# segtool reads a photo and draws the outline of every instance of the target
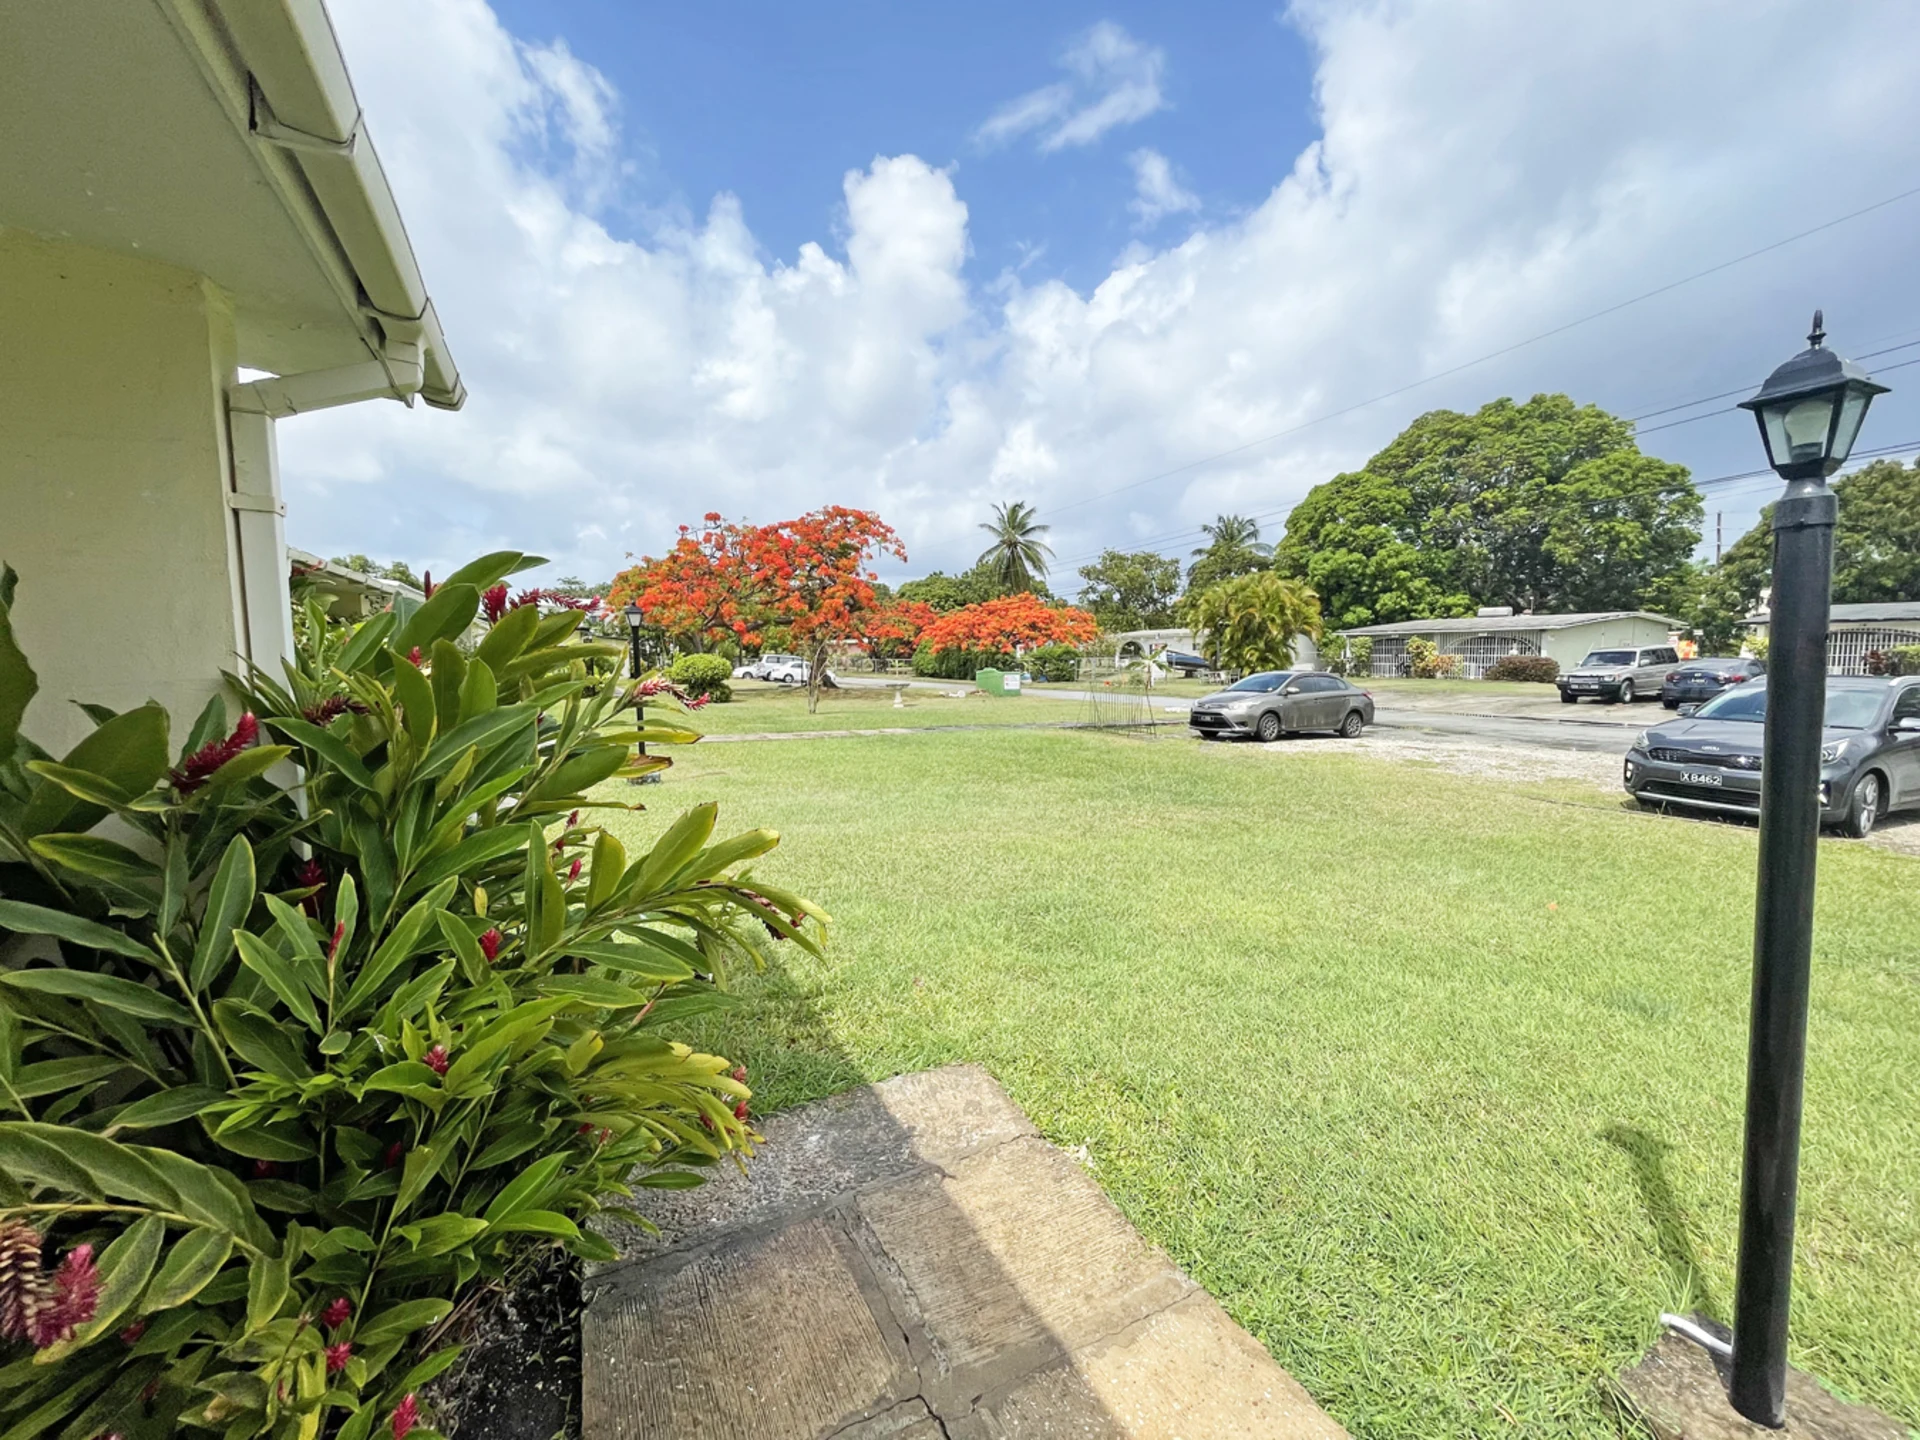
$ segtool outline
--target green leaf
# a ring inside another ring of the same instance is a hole
[[[666,1169],[653,1171],[633,1179],[630,1183],[647,1188],[674,1189],[686,1189],[695,1188],[706,1183],[706,1178],[695,1171]]]
[[[0,1170],[17,1182],[33,1182],[96,1201],[104,1199],[104,1193],[90,1171],[69,1155],[58,1141],[64,1133],[59,1127],[17,1122],[0,1122]]]
[[[381,1311],[356,1328],[353,1340],[358,1347],[370,1347],[384,1342],[402,1338],[416,1331],[436,1324],[452,1310],[452,1302],[441,1299],[423,1299],[404,1302]]]
[[[195,992],[203,994],[225,965],[233,950],[233,933],[251,911],[256,889],[255,862],[252,850],[244,835],[236,835],[227,847],[210,887],[190,966],[189,983]]]
[[[430,931],[436,928],[435,913],[443,907],[456,882],[448,878],[410,908],[362,968],[336,1012],[337,1016],[350,1015],[376,995],[391,975],[430,942]]]
[[[164,876],[161,914],[155,932],[162,937],[169,936],[185,911],[190,881],[187,838],[178,832],[169,835],[164,852]]]
[[[465,724],[495,709],[498,704],[496,679],[490,667],[476,658],[470,662],[460,688],[457,724]],[[456,727],[442,726],[443,733]]]
[[[71,750],[61,761],[67,768],[96,774],[122,793],[136,797],[149,791],[168,770],[168,714],[160,705],[150,703],[107,720]],[[87,831],[108,813],[108,807],[81,800],[58,786],[48,785],[37,788],[17,826],[26,837],[63,829],[75,832]]]
[[[533,1208],[543,1200],[567,1158],[562,1152],[543,1157],[517,1176],[495,1196],[481,1217],[490,1224],[497,1226],[520,1211]]]
[[[445,583],[466,583],[483,590],[512,574],[549,563],[546,558],[516,551],[505,550],[489,553],[469,562],[451,575]]]
[[[307,1065],[300,1044],[271,1019],[238,1000],[226,998],[214,1001],[212,1008],[214,1024],[233,1051],[251,1065],[297,1084],[310,1079],[312,1073]]]
[[[407,883],[404,893],[409,895],[451,876],[468,876],[492,860],[517,851],[529,843],[529,830],[523,825],[507,825],[477,831],[423,865]]]
[[[627,760],[627,752],[625,746],[598,746],[568,758],[530,791],[523,803],[529,804],[583,794],[613,775]]]
[[[47,935],[81,946],[158,964],[158,957],[149,949],[122,932],[66,912],[16,901],[0,900],[0,928],[22,934]]]
[[[29,1122],[0,1123],[0,1160],[13,1175],[96,1196],[104,1194],[165,1209],[175,1209],[181,1200],[166,1176],[149,1161],[145,1148],[129,1146],[67,1126]],[[76,1184],[76,1172],[85,1178]]]
[[[438,640],[455,640],[474,622],[480,599],[480,588],[456,579],[441,584],[402,627],[389,647],[403,656],[415,647],[427,650]]]
[[[396,1384],[390,1387],[391,1393],[402,1395],[412,1393],[449,1368],[465,1349],[464,1345],[453,1345],[442,1348],[416,1365]],[[416,1429],[414,1435],[421,1433]]]
[[[256,745],[245,750],[214,772],[193,799],[198,803],[205,803],[205,798],[242,784],[264,773],[293,753],[290,747],[275,745]]]
[[[50,994],[100,1004],[145,1019],[186,1027],[194,1025],[194,1016],[184,1006],[146,985],[117,977],[68,969],[38,968],[0,973],[0,983],[40,994]]]
[[[447,1154],[446,1147],[427,1144],[416,1147],[407,1154],[403,1164],[401,1179],[392,1215],[396,1218],[405,1212],[436,1175]]]
[[[13,1078],[12,1089],[22,1098],[32,1098],[55,1093],[114,1074],[126,1067],[126,1062],[111,1055],[97,1056],[90,1055],[43,1061],[22,1066]]]
[[[542,994],[568,997],[596,1007],[610,1009],[643,1008],[655,998],[646,992],[637,991],[610,981],[588,976],[549,976],[540,980],[537,987]]]
[[[437,727],[440,731],[449,730],[459,723],[461,688],[466,676],[467,660],[457,646],[446,640],[436,641],[432,649],[430,679],[435,704]]]
[[[36,1365],[54,1365],[118,1326],[117,1322],[146,1287],[159,1254],[165,1231],[165,1221],[149,1214],[134,1222],[107,1246],[97,1262],[100,1287],[92,1317],[68,1340],[40,1350],[34,1355]]]
[[[565,948],[568,954],[657,983],[672,983],[692,979],[696,970],[685,961],[657,947],[641,944],[607,942],[571,945]]]
[[[10,566],[0,567],[0,760],[13,754],[20,724],[28,704],[38,690],[38,679],[14,636],[10,615],[17,574]]]
[[[144,1313],[155,1313],[181,1305],[198,1294],[222,1268],[232,1251],[232,1240],[229,1235],[212,1228],[195,1228],[187,1231],[173,1246],[141,1300]]]
[[[46,760],[32,760],[25,763],[25,769],[60,786],[78,798],[115,811],[126,807],[136,798],[105,778]]]
[[[447,1098],[439,1077],[431,1068],[418,1061],[401,1061],[378,1070],[360,1085],[363,1092],[381,1091],[395,1093],[432,1102],[436,1107]]]
[[[461,1247],[488,1230],[488,1223],[483,1219],[456,1214],[443,1214],[402,1228],[398,1231],[413,1246],[415,1257],[426,1258],[445,1254]]]
[[[161,1176],[177,1197],[178,1211],[202,1225],[217,1229],[265,1253],[278,1248],[274,1237],[254,1211],[238,1181],[224,1172],[217,1171],[170,1150],[140,1146],[123,1146]]]
[[[244,966],[259,976],[297,1018],[316,1034],[324,1033],[324,1027],[307,987],[295,973],[295,962],[281,955],[264,941],[244,930],[236,930],[233,936]]]
[[[287,717],[271,717],[266,723],[298,744],[312,751],[352,784],[363,790],[374,790],[373,778],[360,757],[339,737],[304,720]]]
[[[305,1136],[296,1123],[290,1121],[275,1124],[259,1123],[230,1127],[217,1127],[210,1131],[211,1138],[221,1147],[249,1159],[297,1163],[313,1157],[316,1148]]]
[[[176,1123],[197,1115],[212,1105],[227,1100],[227,1092],[205,1085],[187,1085],[160,1091],[132,1103],[117,1113],[105,1132],[110,1135],[119,1130],[151,1128]]]
[[[461,723],[451,731],[437,738],[416,774],[416,779],[424,780],[433,778],[452,766],[468,746],[486,747],[522,728],[530,729],[538,713],[538,707],[530,703],[492,709]],[[469,672],[469,681],[480,671],[477,663]]]
[[[336,669],[350,674],[363,670],[374,655],[379,653],[387,636],[399,621],[391,611],[383,611],[376,614],[355,630],[352,637],[342,650],[336,662]]]
[[[522,653],[533,638],[540,619],[538,606],[528,605],[508,611],[490,630],[475,651],[475,657],[496,673]]]
[[[673,823],[649,853],[631,867],[621,886],[621,898],[631,901],[650,894],[677,872],[705,846],[712,833],[717,817],[717,802],[708,802],[688,810]]]
[[[574,1221],[555,1212],[535,1209],[519,1211],[492,1227],[495,1234],[533,1233],[550,1236],[564,1240],[577,1240],[581,1233]]]
[[[393,669],[390,677],[395,696],[402,710],[406,731],[422,752],[431,744],[437,725],[437,710],[433,689],[426,677],[403,653],[397,651],[392,654]]]
[[[533,1121],[524,1121],[511,1127],[492,1142],[471,1161],[469,1167],[471,1171],[483,1170],[516,1158],[545,1141],[550,1132],[550,1127]]]
[[[256,1332],[275,1319],[290,1289],[289,1260],[284,1249],[279,1255],[262,1261],[256,1261],[250,1266],[247,1305],[247,1329]]]
[[[624,849],[620,842],[610,831],[602,830],[594,841],[586,904],[589,911],[596,910],[615,894],[625,872],[626,858]]]

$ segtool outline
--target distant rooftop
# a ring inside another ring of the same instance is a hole
[[[1492,615],[1410,620],[1341,630],[1339,634],[1353,636],[1426,634],[1485,634],[1566,629],[1589,624],[1634,619],[1654,621],[1676,630],[1683,622],[1654,612],[1630,610],[1621,611]]]
[[[1830,612],[1830,621],[1852,623],[1907,622],[1920,622],[1920,601],[1886,601],[1832,605]],[[1769,623],[1770,615],[1765,611],[1760,611],[1740,623],[1752,626],[1763,626]]]

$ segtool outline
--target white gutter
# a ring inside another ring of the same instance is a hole
[[[361,321],[374,361],[387,370],[387,384],[376,392],[407,400],[415,392],[437,409],[460,409],[466,394],[422,278],[390,187],[364,125],[343,57],[322,0],[156,0],[200,59],[231,117],[273,161],[263,166],[278,181],[289,212],[324,265],[350,282],[342,299]]]

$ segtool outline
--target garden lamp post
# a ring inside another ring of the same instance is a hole
[[[1771,465],[1788,485],[1772,511],[1774,541],[1745,1138],[1729,1400],[1749,1420],[1774,1428],[1784,1425],[1787,1336],[1809,992],[1829,619],[1837,498],[1826,481],[1847,459],[1873,396],[1886,391],[1856,365],[1823,348],[1822,314],[1816,310],[1808,348],[1777,368],[1754,397],[1740,403],[1755,414]]]
[[[622,610],[629,629],[630,639],[630,678],[639,679],[641,674],[640,632],[644,618],[642,608],[635,602],[629,602]]]

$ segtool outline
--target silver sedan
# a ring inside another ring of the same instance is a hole
[[[1188,724],[1206,740],[1249,735],[1264,741],[1274,741],[1289,732],[1321,730],[1353,738],[1374,720],[1375,708],[1371,695],[1340,677],[1323,672],[1277,671],[1252,674],[1226,689],[1195,702]]]

